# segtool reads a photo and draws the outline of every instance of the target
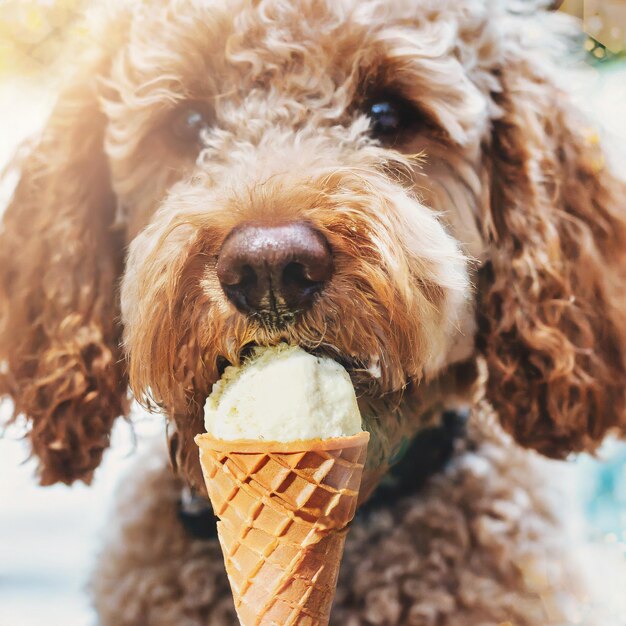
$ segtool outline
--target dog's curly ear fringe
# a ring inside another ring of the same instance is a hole
[[[115,204],[103,149],[104,119],[98,107],[93,73],[63,92],[39,141],[20,166],[20,181],[2,220],[0,238],[0,395],[13,398],[15,417],[23,415],[30,424],[29,437],[33,452],[38,456],[41,484],[70,483],[77,479],[89,482],[106,448],[114,418],[127,412],[127,387],[119,344],[120,330],[114,321],[118,315],[116,280],[122,268],[123,254],[120,236],[113,231]]]
[[[491,148],[492,195],[485,221],[485,238],[491,242],[491,261],[483,268],[479,289],[479,348],[486,358],[489,374],[487,395],[497,410],[503,425],[520,443],[552,457],[564,457],[571,451],[593,450],[610,428],[626,426],[625,409],[626,285],[626,185],[613,176],[603,161],[597,139],[569,104],[566,97],[523,60],[518,67],[508,66],[502,77],[503,91],[497,98],[504,114],[494,125]]]

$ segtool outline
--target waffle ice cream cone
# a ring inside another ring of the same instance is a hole
[[[221,440],[206,434],[196,437],[206,484],[215,514],[219,517],[218,534],[238,616],[242,626],[323,626],[328,624],[348,525],[355,514],[369,434],[361,431],[358,435],[286,443],[260,440]]]

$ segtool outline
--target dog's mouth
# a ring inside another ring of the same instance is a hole
[[[396,390],[384,390],[382,382],[381,357],[374,355],[364,358],[343,353],[335,347],[327,345],[310,346],[299,344],[299,346],[307,352],[316,356],[329,358],[340,364],[349,374],[358,396],[378,397],[392,393]],[[222,355],[217,356],[216,367],[219,378],[223,376],[227,367],[244,363],[252,357],[258,348],[271,347],[270,345],[262,345],[255,342],[251,342],[242,347],[238,355],[238,360],[235,364]]]

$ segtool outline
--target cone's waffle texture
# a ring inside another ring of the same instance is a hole
[[[196,437],[206,484],[215,514],[219,517],[218,534],[239,620],[243,626],[326,626],[329,620],[347,528],[355,513],[369,436],[366,432],[351,437],[285,443],[258,441],[223,441],[202,434]]]

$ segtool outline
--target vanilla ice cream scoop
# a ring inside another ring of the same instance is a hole
[[[353,385],[346,370],[332,359],[312,355],[298,347],[282,344],[269,348],[257,348],[252,356],[240,367],[228,366],[205,403],[205,425],[207,433],[218,439],[254,439],[283,442],[351,436],[362,431],[360,414]]]

